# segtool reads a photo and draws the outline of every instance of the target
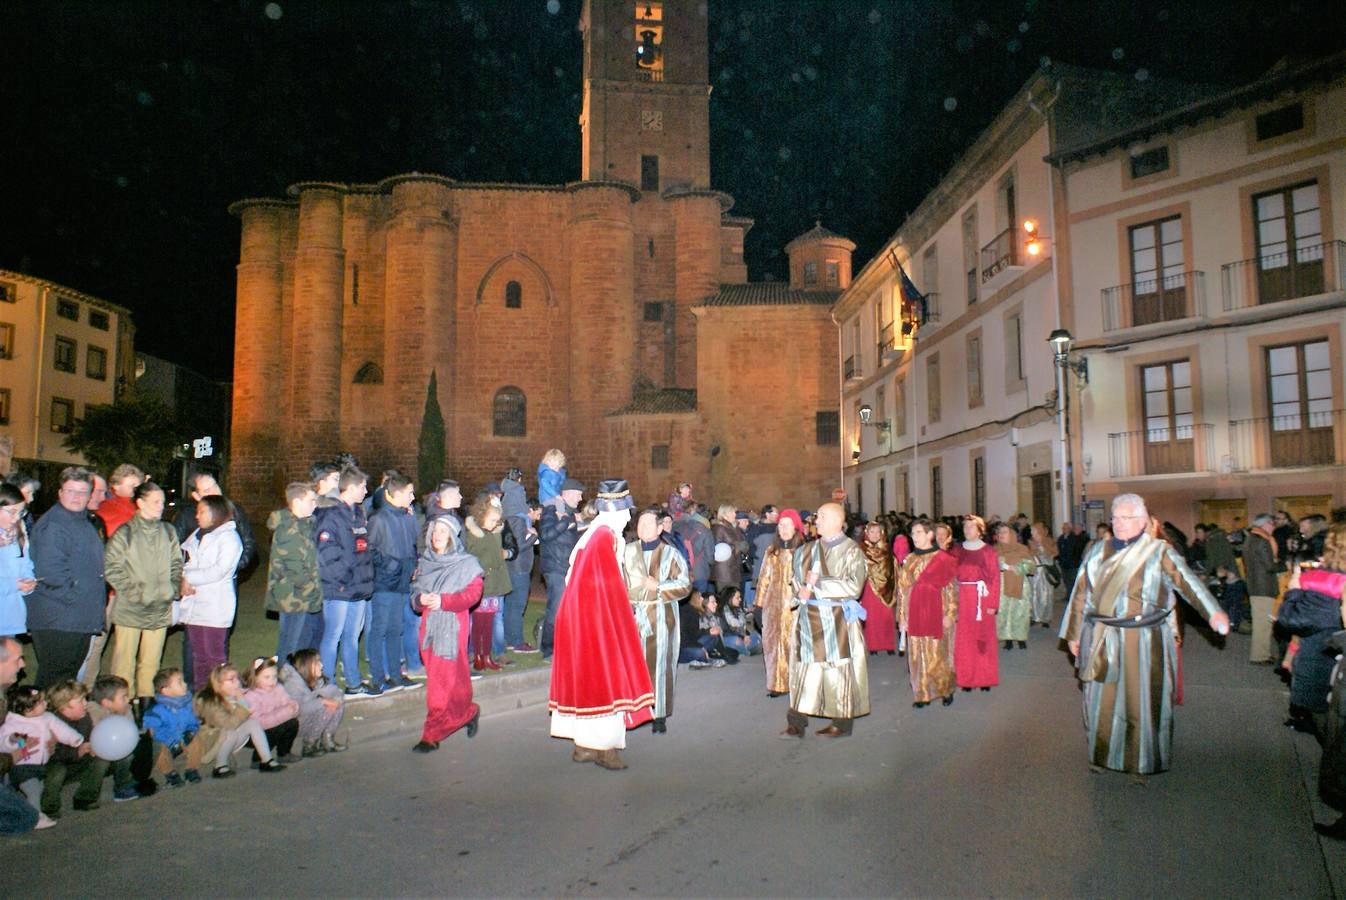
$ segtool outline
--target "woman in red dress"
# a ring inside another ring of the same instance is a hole
[[[473,701],[467,650],[469,632],[468,611],[481,600],[483,582],[482,569],[476,558],[464,550],[455,530],[458,526],[451,516],[433,518],[427,529],[426,544],[412,582],[412,606],[421,616],[419,635],[420,654],[426,673],[426,718],[421,739],[413,748],[414,752],[427,753],[437,750],[440,742],[465,725],[468,738],[476,735],[480,708]]]
[[[999,561],[996,551],[982,540],[985,530],[984,520],[971,514],[963,519],[964,542],[951,548],[950,552],[957,562],[958,612],[954,645],[954,666],[958,685],[966,692],[977,686],[986,692],[998,683],[998,645],[995,627],[1000,591]]]
[[[572,761],[591,762],[609,770],[627,768],[618,751],[626,747],[626,731],[652,720],[653,688],[620,563],[624,544],[623,535],[633,503],[624,479],[601,481],[595,500],[597,514],[572,551],[570,568],[556,616],[554,652],[549,703],[552,736],[573,741]]]
[[[886,542],[882,527],[878,522],[872,521],[866,525],[862,547],[866,560],[866,578],[860,600],[867,615],[863,623],[863,630],[866,646],[871,654],[886,650],[892,656],[896,650],[896,622],[894,610],[894,558]]]

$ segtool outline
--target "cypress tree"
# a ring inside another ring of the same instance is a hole
[[[428,385],[426,399],[418,442],[418,451],[416,484],[421,494],[426,495],[433,491],[442,479],[444,474],[445,443],[446,437],[444,420],[438,400],[436,371],[432,369]]]

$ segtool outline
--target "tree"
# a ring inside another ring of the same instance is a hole
[[[165,477],[179,440],[179,429],[174,411],[161,400],[129,394],[111,404],[87,406],[83,420],[76,421],[64,443],[66,448],[83,456],[88,463],[100,472],[107,474],[118,465],[129,462],[160,478]]]
[[[418,442],[418,451],[416,483],[422,495],[426,495],[437,487],[444,474],[445,442],[446,438],[445,424],[437,397],[437,373],[432,369],[428,385],[426,399]]]

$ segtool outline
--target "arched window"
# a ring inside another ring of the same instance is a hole
[[[526,399],[524,394],[518,387],[506,386],[496,392],[493,402],[493,435],[498,436],[524,436],[526,432]]]
[[[511,309],[516,309],[521,308],[522,294],[522,289],[520,283],[516,281],[509,281],[505,288],[505,307]]]
[[[380,366],[372,362],[366,362],[357,370],[352,383],[359,384],[382,384],[384,380],[383,371]]]

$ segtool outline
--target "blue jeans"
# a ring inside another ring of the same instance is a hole
[[[389,681],[400,681],[403,628],[402,607],[409,606],[409,594],[398,592],[388,592],[376,591],[371,598],[371,619],[366,640],[366,650],[372,683],[377,687]]]
[[[699,645],[691,646],[684,644],[680,646],[678,662],[680,664],[695,661],[709,662],[709,657],[705,648]]]
[[[504,644],[510,647],[517,647],[524,643],[523,621],[531,583],[531,572],[511,573],[511,591],[505,598],[503,613],[504,633]]]
[[[361,683],[359,660],[359,638],[367,613],[368,601],[364,599],[348,600],[323,599],[324,632],[319,650],[325,674],[335,682],[337,657],[339,648],[346,686],[352,687]]]
[[[423,675],[425,670],[420,656],[419,635],[420,616],[416,613],[409,602],[403,604],[402,613],[402,646],[401,653],[404,665],[404,671],[409,674]]]
[[[0,784],[0,834],[17,834],[30,832],[35,828],[38,818],[38,810],[33,808],[22,793],[6,784]]]
[[[550,658],[554,648],[554,629],[557,610],[565,588],[565,572],[547,573],[543,575],[546,591],[546,608],[540,648],[543,658]]]
[[[723,642],[726,647],[745,655],[752,655],[761,651],[761,638],[759,634],[752,632],[748,632],[745,637],[734,634],[723,634]]]
[[[278,644],[276,654],[279,660],[284,661],[292,654],[300,649],[317,648],[323,635],[322,616],[320,612],[308,613],[304,612],[282,613],[279,616]]]

